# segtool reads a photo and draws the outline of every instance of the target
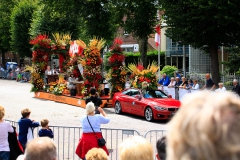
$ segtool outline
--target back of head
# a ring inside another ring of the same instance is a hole
[[[214,93],[205,91],[207,92],[202,92],[194,93],[190,95],[185,97],[182,102],[181,108],[176,115],[175,115],[170,123],[170,128],[167,137],[167,160],[202,160],[206,159],[217,160],[235,160],[240,159],[240,122],[240,100],[233,94],[229,92]]]
[[[135,137],[131,137],[123,141],[120,145],[120,160],[153,160],[153,149],[151,144],[147,140],[142,137],[138,136],[133,136]]]
[[[93,102],[88,102],[86,106],[86,114],[90,114],[91,113],[94,111],[95,111],[95,107]]]
[[[57,158],[57,154],[56,147],[52,139],[51,139],[47,137],[40,137],[38,138],[31,140],[33,141],[28,142],[25,152],[25,160],[55,160]]]
[[[21,113],[23,118],[25,118],[29,116],[31,112],[31,110],[27,108],[26,108],[22,110]]]
[[[2,120],[5,114],[5,110],[1,105],[0,107],[0,120]]]
[[[96,93],[96,89],[92,87],[91,89],[90,87],[90,93],[91,95],[95,95]]]
[[[86,156],[86,160],[108,160],[108,157],[106,153],[103,149],[99,148],[93,148],[87,152]]]
[[[158,155],[160,159],[161,160],[166,160],[166,137],[165,136],[163,137],[157,141],[157,142],[156,146]]]

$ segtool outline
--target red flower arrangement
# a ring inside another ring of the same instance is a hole
[[[111,95],[112,95],[116,92],[122,91],[124,89],[125,85],[126,74],[127,74],[125,67],[123,64],[125,57],[123,53],[122,54],[123,50],[120,46],[122,44],[122,40],[120,38],[116,38],[114,41],[113,46],[111,46],[110,50],[112,54],[108,59],[108,66],[112,67],[111,68],[108,74],[109,76],[109,82],[110,82],[112,87],[111,88]]]
[[[102,63],[101,53],[100,52],[103,47],[105,43],[106,42],[102,39],[93,38],[93,41],[92,39],[84,52],[84,57],[80,57],[79,62],[81,63],[84,68],[84,72],[83,74],[85,87],[87,92],[87,95],[91,87],[95,87],[97,91],[99,88],[99,84],[103,83],[102,82],[101,66],[100,68],[100,66]]]

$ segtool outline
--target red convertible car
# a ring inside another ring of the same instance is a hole
[[[142,93],[140,89],[130,88],[125,90],[124,91],[115,93],[112,100],[112,103],[115,109],[115,113],[119,114],[123,112],[129,113],[131,114],[143,116],[145,117],[147,121],[151,121],[154,119],[159,120],[170,119],[176,112],[179,109],[180,105],[180,101],[170,98],[165,93],[160,90],[146,90],[146,92]]]

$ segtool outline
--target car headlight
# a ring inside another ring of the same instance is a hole
[[[157,110],[164,111],[162,110],[167,110],[167,108],[158,106],[155,106],[153,107]]]

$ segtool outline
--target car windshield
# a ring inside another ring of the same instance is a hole
[[[145,94],[143,94],[143,97],[146,98],[168,98],[168,96],[166,94],[159,90],[147,90]]]

